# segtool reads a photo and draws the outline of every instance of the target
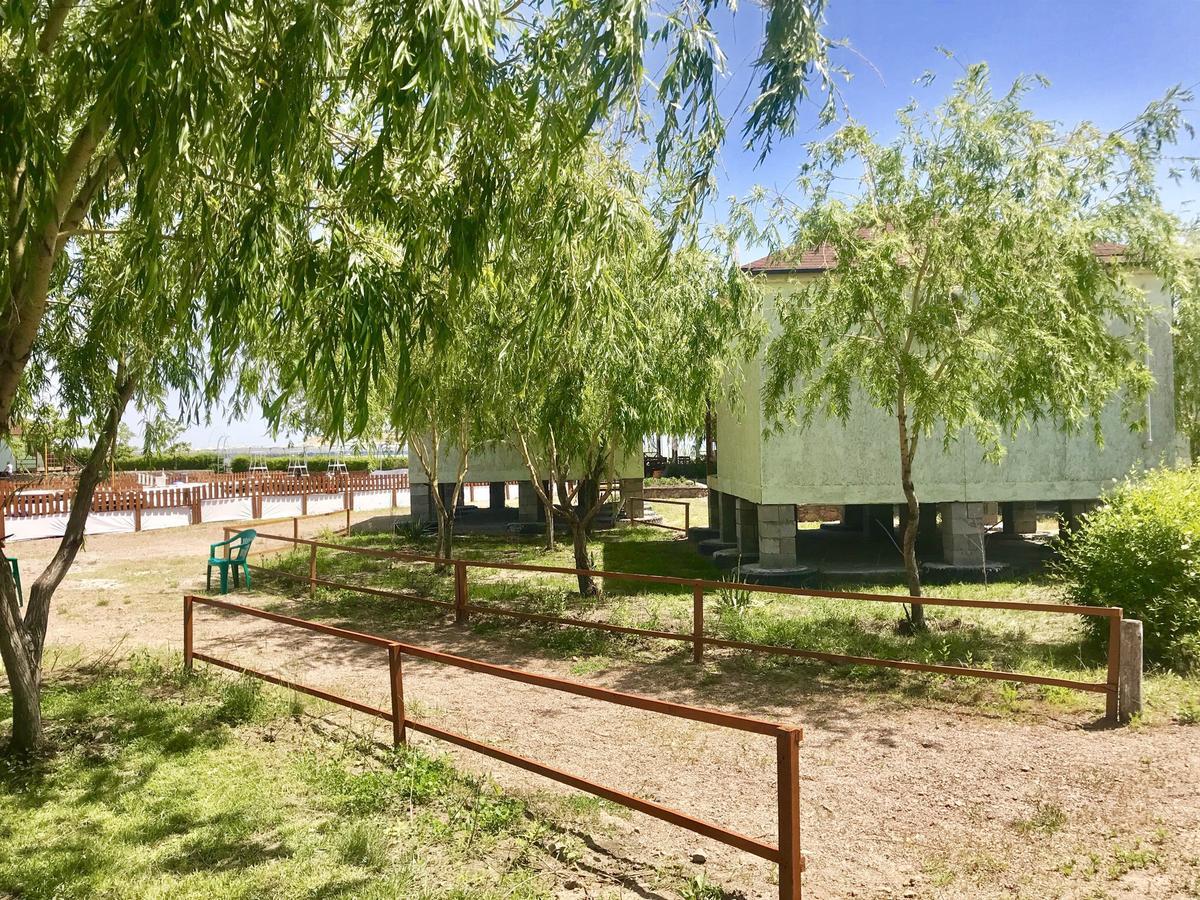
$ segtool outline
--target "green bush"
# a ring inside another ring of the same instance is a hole
[[[1057,572],[1073,602],[1084,605],[1122,607],[1127,617],[1141,619],[1144,631],[1144,658],[1151,662],[1181,670],[1200,669],[1200,467],[1184,469],[1159,469],[1126,481],[1105,498],[1105,504],[1085,518],[1082,529],[1064,542]],[[1087,624],[1099,640],[1107,633],[1107,620],[1087,616]]]

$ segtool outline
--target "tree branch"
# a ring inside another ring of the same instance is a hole
[[[44,56],[48,55],[61,34],[66,18],[74,7],[78,5],[78,0],[53,0],[37,44],[38,52]]]

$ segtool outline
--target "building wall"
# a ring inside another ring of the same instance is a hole
[[[1088,422],[1077,434],[1067,435],[1048,422],[1025,428],[1006,442],[1007,454],[999,465],[985,461],[982,448],[968,432],[963,434],[943,452],[940,432],[923,439],[913,475],[922,502],[1093,499],[1134,468],[1174,462],[1187,456],[1174,424],[1170,299],[1150,276],[1137,276],[1154,308],[1149,327],[1152,369],[1157,383],[1149,400],[1150,430],[1134,433],[1121,418],[1119,400],[1114,400],[1101,416],[1105,445],[1097,447]],[[762,436],[761,388],[763,353],[750,366],[744,389],[745,409],[739,418],[719,407],[717,425],[718,489],[760,503],[902,503],[899,475],[897,426],[893,417],[864,403],[856,404],[847,423],[817,417],[806,430],[796,426],[766,438]],[[778,331],[774,301],[808,277],[763,276],[764,310],[773,337]]]
[[[529,474],[519,450],[505,445],[498,445],[473,451],[469,454],[466,482],[524,481],[529,479]],[[454,482],[460,457],[457,447],[448,447],[439,452],[438,468],[439,479],[445,483]],[[643,477],[643,464],[640,452],[634,451],[618,460],[616,476],[628,478]],[[428,476],[415,452],[410,452],[410,483],[417,484],[428,483]],[[574,481],[579,473],[571,472],[569,477]]]

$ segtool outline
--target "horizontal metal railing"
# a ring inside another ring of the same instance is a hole
[[[969,677],[1057,687],[1106,695],[1106,717],[1116,722],[1121,658],[1120,632],[1123,610],[1117,607],[1097,607],[1030,601],[980,600],[955,598],[921,597],[919,603],[928,606],[1006,610],[1108,618],[1107,680],[1094,682],[994,669],[842,654],[714,637],[705,633],[705,593],[731,590],[801,598],[842,599],[905,605],[915,600],[909,596],[775,586],[669,576],[531,564],[442,558],[425,554],[360,547],[259,532],[258,538],[309,547],[309,577],[256,566],[260,570],[307,582],[312,589],[319,585],[439,606],[454,611],[456,622],[464,625],[474,613],[691,643],[694,662],[701,662],[706,647],[740,649],[846,665],[866,665],[960,677]],[[689,588],[694,595],[691,633],[637,628],[565,616],[554,616],[469,602],[469,569],[482,569],[591,577]],[[317,552],[321,549],[376,558],[453,567],[455,582],[455,601],[438,601],[411,593],[359,586],[317,577]],[[227,534],[238,531],[229,527]]]
[[[378,636],[305,620],[208,597],[185,595],[183,623],[184,665],[190,670],[197,660],[243,674],[390,722],[395,746],[405,744],[407,728],[509,764],[689,830],[779,865],[779,897],[783,900],[800,900],[803,859],[800,849],[799,814],[799,748],[802,730],[760,719],[613,690],[451,654]],[[402,659],[405,655],[474,672],[622,706],[774,738],[776,745],[778,828],[777,845],[740,833],[665,805],[633,795],[457,733],[413,719],[405,711]],[[194,638],[196,604],[381,648],[387,650],[391,710],[383,709],[195,650]]]

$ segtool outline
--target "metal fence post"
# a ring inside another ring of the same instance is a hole
[[[388,647],[393,739],[394,746],[399,747],[406,743],[406,722],[403,695],[401,660],[401,648],[399,644],[393,644]]]
[[[779,900],[801,900],[801,879],[804,863],[800,845],[799,778],[799,748],[802,732],[798,729],[789,729],[777,737],[778,824],[779,870]]]
[[[1119,720],[1119,696],[1121,661],[1121,624],[1123,617],[1123,611],[1118,609],[1109,619],[1108,652],[1108,667],[1106,685],[1106,710],[1105,719],[1116,724]]]
[[[184,666],[185,670],[190,672],[193,667],[193,604],[191,595],[185,595],[183,613],[183,646]]]
[[[699,664],[703,662],[704,648],[704,590],[702,585],[698,580],[693,589],[693,662]]]
[[[455,625],[466,625],[469,620],[469,611],[467,610],[468,594],[467,571],[465,561],[454,561],[455,571],[454,575],[455,581]]]

